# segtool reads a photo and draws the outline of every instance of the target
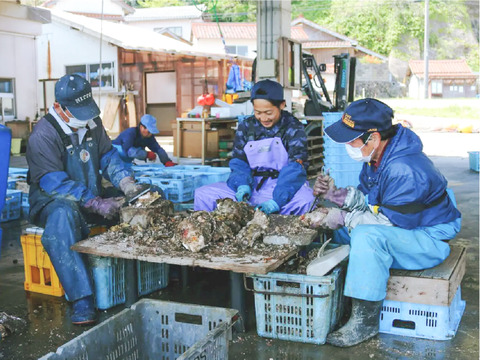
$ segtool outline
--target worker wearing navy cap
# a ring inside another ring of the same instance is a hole
[[[303,125],[288,112],[284,110],[285,103],[282,85],[277,82],[269,80],[263,80],[256,83],[252,88],[251,95],[254,111],[254,116],[249,117],[239,124],[234,141],[233,157],[228,164],[232,171],[227,181],[204,186],[195,190],[194,209],[212,211],[216,206],[216,199],[229,198],[239,201],[248,201],[266,214],[274,213],[299,215],[307,212],[314,199],[312,192],[308,185],[306,171],[308,154],[307,149],[307,140]]]
[[[118,195],[126,195],[127,199],[135,196],[145,190],[145,184],[136,184],[131,170],[127,169],[112,145],[99,117],[100,111],[93,98],[90,83],[80,75],[65,75],[55,84],[55,94],[56,100],[45,116],[38,122],[29,138],[26,157],[29,167],[29,177],[30,188],[29,197],[31,222],[44,228],[42,243],[50,258],[68,298],[74,304],[71,319],[74,324],[88,324],[96,321],[92,284],[82,256],[69,248],[76,242],[87,237],[89,233],[88,223],[101,223],[115,220],[118,216],[120,208],[125,202],[125,197]],[[115,186],[109,194],[102,188],[100,170],[103,176]]]
[[[147,159],[153,161],[158,157],[162,164],[163,164],[167,167],[175,166],[177,163],[172,162],[166,152],[158,143],[153,135],[160,133],[156,125],[157,121],[155,117],[149,114],[142,115],[139,126],[129,128],[123,131],[116,139],[112,141],[113,146],[119,151],[121,159],[130,164],[135,159],[143,160]],[[146,152],[145,147],[149,147],[150,151]]]
[[[341,208],[332,208],[314,226],[335,230],[342,242],[350,244],[349,261],[344,294],[352,298],[352,313],[350,319],[342,328],[328,335],[327,342],[335,346],[346,347],[355,345],[376,335],[379,330],[379,316],[386,291],[390,268],[412,270],[434,267],[446,259],[450,252],[449,244],[443,240],[452,239],[460,231],[461,215],[456,208],[453,194],[447,190],[447,181],[423,152],[421,139],[412,131],[399,125],[392,125],[393,109],[380,101],[368,98],[353,102],[348,106],[340,120],[325,129],[325,133],[336,142],[345,144],[347,151],[351,158],[364,163],[358,187],[336,188],[333,180],[327,175],[319,176],[314,186],[314,193],[335,204]]]

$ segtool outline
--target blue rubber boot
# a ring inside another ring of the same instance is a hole
[[[96,311],[94,305],[93,296],[88,296],[83,298],[82,298],[73,302],[73,313],[71,316],[71,320],[73,324],[78,325],[87,325],[95,323],[97,320],[97,316]]]

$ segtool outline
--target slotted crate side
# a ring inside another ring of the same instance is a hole
[[[236,310],[147,299],[142,299],[129,309],[124,310],[58,348],[56,352],[45,355],[41,360],[80,359],[161,359],[165,360],[224,359],[228,359],[228,341],[231,337],[231,330],[230,326],[235,320],[238,313]]]
[[[173,202],[184,202],[188,201],[193,200],[194,188],[194,178],[190,176],[187,176],[184,174],[171,173],[166,177],[144,177],[138,178],[139,183],[146,183],[150,184],[155,185],[162,189],[167,199]]]
[[[398,301],[384,300],[380,320],[379,332],[383,333],[428,339],[439,340],[447,340],[453,338],[455,335],[464,312],[466,303],[461,298],[461,288],[459,287],[450,305],[446,306],[418,304]]]
[[[345,264],[341,264],[333,270],[331,275],[320,277],[302,275],[278,273],[271,273],[264,275],[252,275],[255,295],[255,306],[258,335],[270,338],[317,344],[324,344],[328,333],[336,326],[343,313],[343,287],[345,276]]]
[[[27,234],[21,235],[21,243],[23,252],[25,276],[24,289],[28,291],[55,296],[64,296],[64,291],[57,274],[49,257],[41,242],[41,233],[39,234]]]
[[[21,213],[21,202],[22,192],[18,190],[13,190],[7,189],[6,192],[4,207],[3,208],[0,215],[0,222],[5,222],[18,219]]]
[[[101,310],[105,310],[117,305],[125,303],[125,260],[116,258],[103,257],[92,255],[88,256],[91,274],[92,274],[95,298],[96,307]]]
[[[153,263],[142,261],[137,261],[138,292],[139,296],[145,295],[164,288],[168,286],[169,274],[169,265],[164,263]]]

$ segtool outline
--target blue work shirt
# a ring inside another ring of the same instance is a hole
[[[138,126],[129,128],[120,133],[118,137],[112,141],[113,144],[121,146],[123,150],[124,154],[128,154],[128,150],[131,148],[143,148],[148,147],[151,151],[156,153],[163,164],[171,160],[168,156],[165,150],[159,145],[154,136],[146,138],[141,135],[139,127]]]
[[[232,190],[236,191],[240,185],[249,185],[252,189],[254,185],[253,175],[244,148],[247,142],[277,137],[281,138],[283,144],[288,154],[288,164],[279,172],[278,181],[274,193],[273,198],[280,207],[283,206],[290,201],[298,190],[306,181],[306,169],[308,165],[307,137],[302,123],[287,111],[281,111],[281,117],[279,121],[269,129],[265,127],[253,116],[247,118],[242,122],[238,126],[235,137],[232,155],[232,159],[229,164],[232,171],[227,183]]]
[[[447,180],[434,165],[430,159],[422,152],[423,145],[419,137],[412,131],[397,124],[397,132],[387,145],[380,163],[377,169],[369,163],[364,163],[360,176],[360,184],[358,188],[367,196],[369,205],[378,206],[378,211],[385,215],[393,224],[405,229],[411,229],[419,227],[427,227],[451,222],[462,216],[448,196],[446,196]],[[441,199],[438,204],[417,212],[405,213],[385,206],[402,206],[414,204],[421,204],[425,205],[434,204]]]

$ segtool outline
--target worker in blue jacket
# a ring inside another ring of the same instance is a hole
[[[399,125],[392,125],[393,111],[389,106],[375,99],[366,98],[349,104],[340,120],[325,129],[325,133],[336,142],[345,144],[347,152],[351,158],[364,163],[360,176],[359,187],[336,188],[333,180],[327,175],[319,175],[314,186],[314,193],[339,206],[339,208],[331,208],[314,226],[335,230],[335,237],[342,243],[351,244],[344,294],[352,298],[352,313],[350,319],[342,328],[328,335],[327,342],[335,346],[346,347],[355,345],[376,335],[379,330],[379,316],[386,292],[390,269],[416,270],[434,267],[444,261],[448,257],[450,250],[447,240],[454,238],[461,228],[461,215],[456,206],[454,196],[447,188],[447,181],[422,150],[422,142],[414,132]]]
[[[172,162],[166,152],[158,143],[153,135],[158,134],[159,132],[156,126],[157,119],[148,113],[142,116],[140,123],[137,127],[132,127],[125,130],[114,140],[112,142],[113,146],[117,149],[121,157],[125,162],[130,163],[135,159],[144,160],[148,159],[152,161],[156,160],[157,155],[162,163],[167,167],[175,166],[176,164]],[[150,151],[146,152],[145,147],[149,147]]]
[[[92,284],[82,255],[70,249],[73,244],[89,235],[88,223],[101,223],[118,218],[120,208],[128,199],[144,191],[145,185],[135,183],[131,170],[126,168],[118,153],[113,147],[99,117],[100,111],[93,98],[89,82],[79,75],[65,75],[55,84],[55,94],[56,100],[45,116],[38,122],[29,138],[26,157],[29,167],[29,184],[30,221],[44,229],[41,241],[52,262],[69,301],[73,302],[71,320],[75,324],[88,324],[96,321]],[[110,194],[102,188],[100,170],[105,179],[109,180],[115,188],[110,189]]]
[[[279,83],[269,80],[263,80],[256,83],[252,88],[251,95],[254,111],[254,116],[249,117],[239,124],[234,140],[233,157],[229,163],[231,173],[226,183],[222,182],[204,186],[195,190],[194,209],[212,211],[216,206],[216,199],[229,198],[239,201],[247,201],[267,214],[275,213],[286,214],[302,214],[307,212],[314,198],[307,181],[306,167],[308,166],[307,140],[303,125],[285,109],[285,103],[283,89]]]

